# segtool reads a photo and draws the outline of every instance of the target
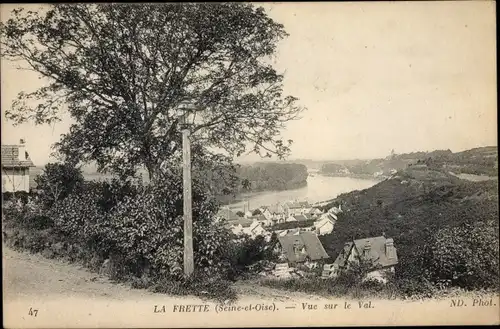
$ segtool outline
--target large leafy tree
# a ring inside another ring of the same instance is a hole
[[[273,21],[262,9],[249,4],[232,3],[222,4],[173,4],[57,4],[39,12],[16,9],[6,23],[1,25],[1,51],[4,58],[23,61],[27,66],[48,80],[49,84],[31,93],[20,93],[5,115],[16,123],[32,120],[38,124],[49,123],[59,119],[61,108],[67,109],[75,122],[55,147],[70,161],[97,162],[100,170],[131,173],[142,165],[154,179],[166,162],[181,158],[181,123],[187,118],[191,125],[193,143],[199,147],[205,160],[214,156],[214,150],[226,150],[230,156],[238,156],[249,151],[265,156],[273,154],[284,157],[289,151],[289,141],[284,141],[278,136],[285,123],[296,118],[301,110],[295,97],[283,95],[282,76],[269,63],[279,41],[287,36],[282,25]],[[188,109],[181,105],[187,102],[195,106]]]

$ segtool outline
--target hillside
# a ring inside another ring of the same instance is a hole
[[[422,251],[433,241],[436,233],[442,230],[451,229],[482,223],[494,231],[494,240],[498,241],[498,181],[494,180],[475,182],[461,179],[442,170],[429,168],[425,165],[419,165],[399,172],[388,179],[368,189],[341,195],[325,208],[329,208],[340,203],[344,211],[339,217],[333,232],[320,238],[330,256],[335,259],[347,240],[384,235],[394,239],[400,261],[397,271],[402,275],[417,265]]]
[[[454,153],[449,150],[438,150],[430,152],[417,152],[402,154],[392,154],[384,159],[341,161],[334,161],[321,165],[320,173],[324,175],[339,176],[390,176],[393,171],[402,170],[409,166],[423,163],[448,170],[458,174],[460,173],[482,175],[497,176],[498,160],[498,154],[496,146],[485,147],[477,148],[461,152]]]

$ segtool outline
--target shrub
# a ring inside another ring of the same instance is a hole
[[[6,202],[19,200],[24,203],[27,203],[30,197],[34,197],[32,192],[20,191],[16,191],[14,192],[3,192],[2,194],[3,202]]]
[[[100,259],[113,258],[113,263],[118,270],[117,277],[150,275],[154,277],[182,277],[183,259],[182,184],[178,178],[170,177],[154,185],[145,187],[116,181],[111,183],[95,182],[85,184],[82,189],[57,202],[51,211],[56,227],[66,234],[71,243],[79,241],[89,250],[89,257],[95,256]],[[212,220],[217,208],[215,203],[194,184],[193,195],[193,235],[194,259],[196,268],[208,275],[220,274],[228,275],[231,263],[227,256],[227,249],[230,239],[229,231]]]
[[[254,239],[248,236],[244,236],[242,239],[234,240],[228,243],[227,252],[227,257],[230,261],[230,277],[233,278],[250,270],[253,273],[258,273],[264,269],[269,261],[274,261],[277,256],[273,254],[273,250],[277,242],[277,237],[274,233],[268,243],[263,236],[258,236]]]
[[[42,174],[38,175],[35,179],[37,186],[37,190],[40,196],[42,204],[49,208],[57,201],[66,198],[71,193],[82,185],[84,181],[84,178],[81,170],[70,164],[64,163],[49,163],[44,168]]]
[[[219,302],[236,301],[236,292],[231,288],[231,283],[221,276],[208,276],[204,273],[198,272],[187,278],[174,278],[168,277],[161,280],[150,288],[152,291],[158,293],[163,293],[177,295],[194,295],[204,299],[214,299]]]
[[[430,247],[430,252],[428,264],[429,275],[429,279],[444,286],[456,286],[468,289],[473,289],[491,287],[498,288],[500,275],[499,274],[499,262],[500,254],[499,249],[498,222],[478,222],[471,224],[465,224],[457,227],[440,229],[436,234]]]

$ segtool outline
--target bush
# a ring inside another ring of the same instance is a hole
[[[274,261],[276,257],[273,253],[273,250],[278,240],[276,234],[273,234],[269,242],[266,241],[264,237],[258,236],[254,239],[248,236],[245,236],[241,239],[231,241],[228,245],[226,257],[230,260],[230,278],[234,278],[246,272],[258,273],[264,269],[268,265],[267,262]]]
[[[140,277],[146,273],[155,277],[181,277],[183,264],[182,184],[178,178],[170,177],[157,185],[144,187],[116,181],[109,183],[88,183],[78,192],[73,193],[66,198],[57,202],[50,212],[57,228],[66,234],[71,243],[79,241],[89,250],[95,250],[95,254],[101,259],[113,257],[116,268],[120,269],[118,276],[125,277],[130,275]],[[230,239],[229,231],[212,220],[217,208],[215,203],[194,184],[193,195],[193,239],[195,267],[207,275],[227,275],[230,269],[231,260],[227,258],[227,249]]]
[[[64,199],[71,193],[79,188],[84,183],[84,178],[81,170],[67,163],[49,163],[44,168],[42,174],[38,175],[35,179],[37,186],[37,190],[40,196],[42,204],[46,207],[49,208],[57,201]]]
[[[500,275],[499,270],[499,260],[500,256],[499,247],[498,224],[492,221],[488,223],[484,222],[478,222],[471,224],[465,224],[457,227],[440,229],[435,235],[432,243],[429,249],[428,272],[428,276],[430,280],[445,287],[450,286],[454,286],[467,289],[490,288],[498,288]]]
[[[198,272],[188,278],[164,278],[150,288],[152,291],[158,293],[163,293],[177,295],[194,295],[204,299],[214,299],[219,302],[235,301],[237,297],[235,292],[231,287],[231,282],[220,276],[207,276],[203,273]]]
[[[30,191],[29,193],[25,191],[16,191],[14,192],[3,192],[2,194],[3,202],[7,202],[19,200],[24,203],[27,203],[31,196],[32,198],[34,194]]]

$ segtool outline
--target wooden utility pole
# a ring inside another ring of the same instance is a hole
[[[194,271],[193,234],[192,233],[192,194],[191,171],[191,160],[190,137],[190,131],[185,119],[184,120],[182,128],[183,150],[183,204],[184,226],[184,274],[188,276],[192,275]]]

